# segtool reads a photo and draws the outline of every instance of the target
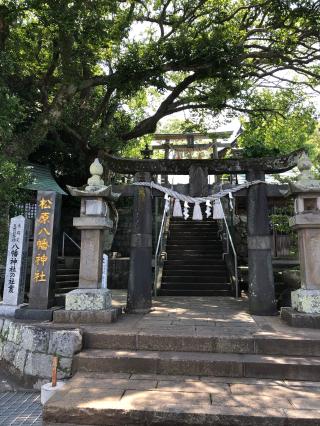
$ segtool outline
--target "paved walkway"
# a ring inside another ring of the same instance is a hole
[[[100,330],[106,333],[133,333],[137,335],[149,333],[160,335],[199,336],[209,337],[222,336],[236,336],[244,338],[255,336],[267,336],[277,338],[285,338],[299,340],[305,340],[312,339],[320,341],[320,334],[317,330],[288,327],[278,316],[271,317],[250,315],[248,311],[248,302],[247,298],[236,299],[229,297],[170,297],[159,297],[153,300],[153,304],[151,312],[145,315],[123,315],[118,322],[105,326],[85,326],[89,330]],[[126,306],[126,291],[112,290],[114,306]]]
[[[320,381],[281,380],[260,378],[238,377],[227,369],[230,377],[215,377],[225,373],[219,372],[212,376],[183,375],[185,370],[193,371],[194,363],[201,363],[204,358],[213,356],[224,360],[245,357],[249,360],[262,354],[260,360],[273,364],[290,362],[298,365],[306,357],[318,357],[320,353],[320,336],[317,330],[290,328],[277,317],[259,317],[248,314],[248,301],[244,298],[238,300],[224,297],[160,297],[153,301],[152,311],[145,315],[125,315],[113,324],[84,326],[87,349],[81,355],[90,359],[91,372],[86,372],[86,366],[71,380],[65,389],[52,400],[46,408],[45,419],[61,418],[62,412],[71,423],[84,418],[93,424],[128,424],[133,425],[161,423],[165,424],[246,425],[270,425],[275,426],[320,425]],[[172,374],[130,374],[130,368],[135,369],[144,356],[145,363],[140,370],[147,372],[152,357],[162,353],[163,360],[175,361],[182,367]],[[113,290],[114,305],[125,305],[126,293]],[[104,373],[98,368],[99,356],[102,357],[102,368],[106,363],[110,366]],[[123,372],[117,374],[116,363],[123,359]],[[68,410],[63,410],[68,400]],[[117,361],[113,367],[113,360]]]
[[[168,421],[172,419],[172,424],[195,424],[195,418],[200,424],[229,425],[275,425],[280,426],[289,425],[320,425],[320,382],[298,382],[277,380],[212,377],[170,376],[147,374],[105,373],[107,374],[87,373],[78,373],[68,384],[61,393],[54,396],[49,405],[53,413],[63,410],[67,405],[72,413],[71,417],[75,423],[82,418],[91,418],[92,424],[150,424],[146,421],[152,413],[157,412],[158,420]],[[101,420],[107,411],[106,423]],[[201,415],[207,419],[201,422]],[[179,421],[184,423],[174,423]]]

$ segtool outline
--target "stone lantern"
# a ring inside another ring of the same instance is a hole
[[[109,202],[115,201],[119,198],[120,194],[112,193],[111,186],[105,186],[101,177],[104,169],[97,158],[90,167],[91,176],[84,189],[80,188],[68,187],[70,194],[81,198],[81,202],[80,217],[73,218],[73,225],[77,228],[81,230],[81,247],[79,281],[79,288],[67,293],[66,298],[66,302],[64,314],[59,312],[56,317],[64,315],[65,319],[81,320],[82,316],[86,321],[90,322],[90,316],[88,316],[88,311],[93,312],[92,317],[99,322],[98,317],[103,318],[107,317],[102,313],[111,309],[112,300],[110,290],[102,288],[102,269],[104,234],[105,230],[113,227],[113,222],[110,218]],[[85,315],[75,315],[66,317],[67,311],[87,312]],[[100,315],[96,315],[99,310]]]
[[[290,226],[297,231],[298,235],[299,252],[301,283],[301,288],[291,292],[292,308],[282,308],[281,317],[292,326],[320,328],[320,219],[320,180],[315,179],[314,175],[311,170],[312,164],[305,153],[298,161],[298,167],[301,173],[297,182],[291,182],[289,193],[294,196],[294,215],[289,221]]]

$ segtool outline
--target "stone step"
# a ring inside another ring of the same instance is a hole
[[[180,239],[169,237],[167,241],[167,246],[170,245],[177,245],[181,246],[182,245],[188,245],[188,247],[197,246],[201,245],[202,246],[208,246],[212,245],[213,246],[220,245],[222,244],[220,239],[206,239],[199,244],[199,242],[194,240],[194,239],[189,238],[189,239],[185,237]]]
[[[64,294],[69,292],[75,289],[76,288],[78,288],[78,281],[74,281],[76,282],[69,282],[67,286],[63,286],[55,289],[55,293],[58,295],[60,294]]]
[[[203,282],[203,278],[199,279],[198,281],[190,280],[188,282],[184,280],[178,281],[174,281],[171,279],[165,278],[162,282],[161,287],[161,291],[166,290],[178,290],[182,291],[186,290],[188,292],[192,291],[207,290],[211,291],[212,290],[216,291],[217,290],[225,290],[230,291],[230,285],[226,282],[213,282],[215,281],[207,282]]]
[[[186,285],[189,283],[196,283],[194,284],[200,283],[204,284],[207,283],[214,284],[221,283],[225,283],[226,281],[226,275],[221,274],[217,276],[207,274],[195,275],[197,276],[183,275],[184,274],[172,276],[165,274],[163,277],[163,283],[185,283]]]
[[[207,218],[203,220],[194,220],[191,218],[186,219],[186,220],[183,218],[171,218],[170,221],[170,225],[174,225],[179,224],[187,226],[196,226],[207,225],[219,227],[217,221],[210,219]]]
[[[75,274],[79,275],[79,267],[78,269],[74,268],[73,269],[69,268],[64,268],[58,267],[56,272],[56,276],[62,275]]]
[[[213,262],[216,260],[222,260],[222,254],[221,252],[217,252],[211,253],[205,252],[201,253],[197,252],[182,252],[178,250],[174,251],[170,251],[168,254],[169,256],[169,260],[185,260],[187,261],[200,260],[208,262]]]
[[[179,247],[175,246],[175,247],[166,246],[166,251],[168,255],[172,256],[176,255],[180,253],[181,258],[185,255],[194,255],[198,256],[207,255],[217,255],[221,256],[222,254],[222,250],[218,248],[211,247],[207,249],[203,247],[195,249],[185,249],[183,245]]]
[[[102,374],[78,373],[46,403],[43,409],[43,422],[44,426],[81,425],[145,426],[149,425],[166,426],[304,426],[318,426],[320,422],[320,412],[317,405],[320,395],[319,382],[303,384],[302,382],[219,378],[214,379],[210,378],[169,377],[160,375],[152,375]]]
[[[291,357],[271,355],[262,355],[217,353],[148,351],[106,350],[92,349],[94,350],[85,350],[75,356],[74,361],[74,371],[87,372],[111,372],[137,374],[155,374],[199,376],[262,378],[296,380],[320,380],[320,357]]]
[[[211,269],[207,269],[197,268],[197,270],[193,268],[187,269],[186,267],[185,269],[181,268],[172,270],[168,269],[164,269],[163,274],[162,276],[166,278],[173,277],[212,277],[210,276],[219,277],[225,277],[227,276],[226,269],[224,268],[216,268],[212,267]]]
[[[214,259],[216,260],[211,259],[208,263],[208,259],[196,258],[192,258],[194,259],[187,259],[189,260],[181,259],[172,259],[168,260],[168,259],[164,261],[164,267],[169,269],[182,268],[188,268],[194,270],[192,269],[199,268],[205,268],[210,269],[214,267],[215,268],[225,268],[226,266],[224,261],[220,258],[221,259]]]
[[[156,328],[152,333],[151,331],[133,332],[122,332],[105,328],[84,329],[84,348],[89,349],[102,349],[144,351],[202,352],[209,353],[223,353],[269,355],[296,357],[318,357],[320,353],[320,340],[303,338],[274,337],[271,335],[265,335],[261,336],[253,334],[249,335],[229,335],[228,333],[220,334],[227,327],[231,327],[235,320],[232,318],[221,318],[214,321],[215,326],[209,321],[205,321],[201,319],[188,319],[197,327],[214,327],[216,335],[210,333],[206,336],[187,334],[189,335],[174,335],[162,332],[158,334]]]
[[[218,231],[210,228],[193,228],[195,229],[189,228],[184,229],[182,228],[170,228],[169,231],[169,235],[180,235],[191,236],[197,238],[197,236],[209,236],[212,238],[219,238],[219,236]]]
[[[216,244],[198,244],[200,243],[189,244],[184,241],[179,242],[181,243],[176,243],[168,242],[166,248],[168,250],[172,250],[193,251],[217,251],[222,252],[223,248],[221,242],[220,242]]]
[[[79,279],[79,273],[77,274],[62,274],[56,275],[56,283],[61,283],[66,282],[72,280],[70,281],[75,281]]]
[[[212,297],[227,297],[232,296],[231,290],[219,290],[209,289],[205,290],[197,289],[191,289],[189,290],[185,285],[185,288],[180,290],[176,289],[162,289],[161,287],[157,294],[160,296],[185,296],[189,297],[194,296],[198,296],[205,297],[203,296]]]
[[[172,230],[191,231],[200,230],[204,231],[209,230],[214,232],[218,232],[219,228],[213,224],[204,224],[198,225],[200,224],[184,223],[181,223],[177,224],[170,224],[169,229]]]

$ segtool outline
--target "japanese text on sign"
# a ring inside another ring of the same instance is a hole
[[[36,234],[35,232],[36,244],[36,249],[37,251],[34,260],[35,265],[33,277],[34,282],[38,283],[42,283],[47,281],[46,268],[45,268],[49,258],[47,251],[50,249],[50,240],[51,232],[50,230],[52,218],[52,210],[53,203],[51,199],[42,197],[38,202],[38,216],[36,220],[38,227]]]

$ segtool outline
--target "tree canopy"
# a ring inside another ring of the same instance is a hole
[[[71,180],[77,180],[87,167],[88,163],[98,152],[121,149],[130,141],[155,131],[157,124],[162,118],[187,109],[203,113],[218,114],[224,110],[245,112],[248,93],[254,87],[265,84],[266,79],[285,83],[294,74],[303,78],[305,85],[316,85],[320,76],[318,47],[320,32],[320,5],[311,0],[87,0],[0,0],[0,142],[2,154],[9,158],[34,159],[53,163],[57,171],[63,175],[67,169]]]
[[[315,107],[301,90],[289,87],[286,89],[278,91],[265,89],[260,92],[253,95],[247,105],[251,111],[248,116],[249,120],[242,120],[243,131],[238,140],[239,146],[243,148],[243,154],[248,157],[277,156],[281,154],[287,154],[298,149],[303,148],[308,151],[313,159],[319,162],[319,156],[320,140],[318,136],[317,128],[318,122]]]

